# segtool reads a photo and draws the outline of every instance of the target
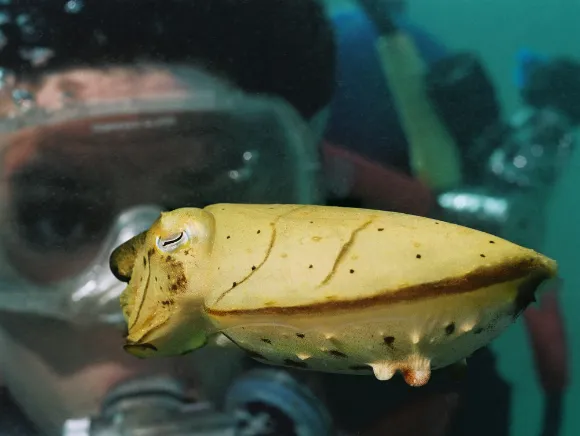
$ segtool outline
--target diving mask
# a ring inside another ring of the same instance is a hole
[[[0,242],[0,310],[39,314],[77,322],[123,322],[117,298],[123,288],[108,269],[108,257],[115,247],[152,224],[162,210],[224,202],[261,203],[316,203],[319,199],[317,146],[309,128],[299,115],[284,101],[264,96],[251,95],[215,81],[203,81],[202,85],[189,90],[134,98],[66,102],[53,107],[37,105],[31,97],[28,104],[19,104],[0,121]]]

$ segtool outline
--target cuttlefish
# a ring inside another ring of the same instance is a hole
[[[556,262],[541,254],[486,233],[437,220],[405,214],[373,210],[305,205],[267,205],[217,204],[202,208],[184,208],[163,213],[150,229],[117,248],[111,256],[111,269],[119,279],[128,283],[120,301],[128,326],[125,350],[140,357],[180,355],[198,349],[220,337],[246,351],[253,358],[263,363],[327,372],[374,375],[378,380],[387,380],[400,372],[410,386],[426,385],[432,370],[464,362],[465,358],[497,337],[532,303],[543,282],[556,276]]]

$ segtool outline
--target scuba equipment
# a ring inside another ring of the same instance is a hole
[[[437,67],[428,77],[432,100],[447,121],[457,137],[463,137],[462,150],[466,172],[469,176],[466,186],[439,193],[437,215],[442,219],[495,234],[516,243],[536,249],[543,249],[546,220],[545,206],[562,170],[568,163],[577,141],[576,127],[579,121],[580,108],[575,97],[570,99],[562,87],[569,87],[573,96],[580,88],[580,82],[576,73],[580,68],[571,61],[550,61],[543,57],[520,52],[517,85],[526,104],[506,122],[499,119],[499,111],[490,92],[491,83],[473,61],[469,63],[466,75],[460,58],[456,58],[456,68]],[[548,309],[525,311],[524,318],[535,356],[535,361],[546,398],[543,435],[557,435],[561,426],[562,398],[568,380],[567,353],[564,330],[555,294],[544,297],[549,300]],[[458,90],[467,90],[470,82],[474,84],[475,93],[461,93],[461,99],[446,101],[447,91],[451,97],[458,95]],[[471,114],[477,114],[489,123],[469,122]],[[457,126],[464,122],[464,114],[468,114],[467,128],[462,132]],[[548,337],[544,334],[546,330],[555,333]]]
[[[474,149],[473,144],[476,139],[500,121],[501,113],[494,86],[483,64],[477,56],[468,52],[463,52],[448,56],[433,63],[425,75],[425,84],[427,95],[441,119],[445,123],[459,148],[463,171],[463,183],[470,183],[479,173],[482,158],[481,153],[489,150]]]
[[[269,369],[254,369],[243,375],[231,385],[226,394],[223,410],[219,410],[207,403],[188,400],[180,383],[173,379],[157,377],[129,380],[112,389],[103,401],[100,415],[67,420],[61,436],[156,436],[161,434],[169,436],[197,435],[202,436],[329,436],[333,435],[330,417],[318,398],[305,386],[285,371]]]

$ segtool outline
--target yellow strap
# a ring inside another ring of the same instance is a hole
[[[410,148],[411,167],[416,177],[436,191],[446,190],[460,185],[462,180],[461,167],[461,162],[457,145],[431,104],[425,91],[424,78],[424,64],[413,43],[408,36],[402,33],[379,37],[376,43],[376,48],[393,97],[398,114]]]

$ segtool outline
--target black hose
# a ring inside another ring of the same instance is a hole
[[[545,398],[543,425],[541,436],[556,436],[560,434],[563,414],[563,394],[559,392],[550,394],[546,393]]]

